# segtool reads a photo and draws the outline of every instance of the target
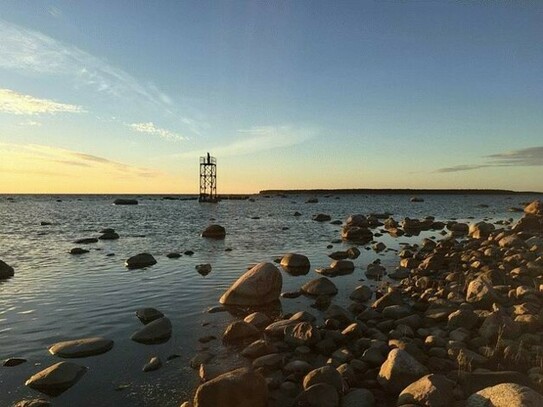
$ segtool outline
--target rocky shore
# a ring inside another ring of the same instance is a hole
[[[182,407],[209,407],[312,406],[316,407],[437,406],[543,406],[543,204],[538,200],[525,206],[523,217],[514,224],[436,222],[434,218],[395,220],[386,216],[353,215],[344,223],[341,238],[354,244],[350,251],[332,253],[333,261],[329,268],[318,270],[324,275],[303,285],[298,292],[282,293],[282,272],[308,273],[310,259],[299,253],[286,254],[280,261],[283,271],[271,263],[260,263],[240,277],[220,298],[222,307],[237,317],[222,334],[223,345],[242,356],[243,361],[237,369],[228,370],[214,362],[212,353],[204,351],[193,358],[190,365],[198,371],[201,381],[191,400],[181,403]],[[361,253],[356,245],[383,251],[385,246],[375,239],[386,232],[394,237],[416,235],[425,229],[442,234],[442,239],[425,239],[416,245],[405,245],[398,255],[398,268],[390,273],[376,261],[366,269],[366,278],[396,281],[375,291],[366,285],[352,286],[351,304],[345,308],[335,304],[338,291],[332,279],[355,272],[353,260]],[[303,294],[314,299],[314,309],[276,316],[274,304]]]

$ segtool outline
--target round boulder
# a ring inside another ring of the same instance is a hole
[[[292,275],[304,275],[308,273],[310,268],[310,263],[308,258],[304,255],[293,253],[289,253],[282,257],[280,264],[283,269]]]
[[[220,225],[213,224],[213,225],[208,226],[202,233],[202,237],[216,239],[224,239],[226,234],[226,231],[224,227]]]
[[[409,385],[420,378],[429,373],[427,368],[410,355],[407,351],[400,349],[394,349],[390,351],[386,360],[381,366],[377,380],[382,387],[390,393],[397,394]]]
[[[225,373],[199,386],[194,397],[194,407],[267,407],[268,403],[268,389],[265,378],[258,373],[248,368],[242,368],[229,372]]]
[[[268,304],[279,299],[282,287],[282,276],[280,271],[271,263],[259,263],[244,274],[225,292],[219,300],[221,304],[228,305],[255,306]]]
[[[165,342],[170,338],[172,331],[172,326],[170,320],[166,317],[162,317],[151,322],[146,325],[131,336],[131,339],[136,342],[147,344],[161,343]]]
[[[37,373],[29,378],[25,383],[25,385],[50,396],[57,396],[75,384],[86,372],[88,368],[69,362],[59,362]]]
[[[113,346],[113,341],[102,337],[93,337],[87,338],[59,342],[53,345],[49,348],[49,352],[54,355],[65,358],[78,358],[101,354],[110,350]]]
[[[513,383],[503,383],[495,386],[485,388],[471,395],[467,400],[466,407],[483,407],[487,406],[498,407],[510,407],[514,406],[533,407],[538,407],[543,405],[543,398],[540,394],[528,387]]]
[[[130,269],[138,269],[147,267],[156,264],[157,262],[151,254],[147,253],[141,253],[126,259],[125,266]]]
[[[301,291],[305,294],[313,296],[328,295],[336,295],[338,291],[336,286],[332,281],[325,277],[320,277],[322,278],[315,279],[308,282],[301,287]]]

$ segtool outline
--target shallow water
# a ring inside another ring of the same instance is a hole
[[[159,196],[140,196],[138,206],[114,206],[112,196],[19,196],[0,196],[0,258],[15,268],[15,277],[0,282],[0,359],[23,356],[28,362],[15,367],[0,367],[0,407],[23,398],[42,396],[24,385],[25,380],[38,371],[61,360],[47,352],[48,346],[61,340],[100,335],[115,340],[114,348],[105,354],[71,361],[88,366],[89,370],[77,384],[54,400],[54,406],[177,406],[187,398],[198,379],[188,363],[199,347],[197,338],[207,335],[220,336],[224,326],[234,318],[227,313],[209,314],[204,310],[218,304],[218,297],[253,263],[272,260],[288,252],[296,252],[308,255],[313,270],[305,276],[294,277],[284,273],[283,291],[297,290],[304,282],[319,276],[313,269],[330,265],[328,253],[350,247],[347,243],[334,244],[334,249],[326,249],[330,242],[340,236],[340,226],[312,221],[311,215],[325,213],[343,221],[350,214],[392,212],[395,219],[435,216],[437,220],[455,219],[471,222],[486,218],[493,220],[518,219],[521,215],[507,210],[539,197],[532,195],[442,195],[420,196],[426,201],[412,204],[407,195],[349,195],[322,197],[316,205],[304,203],[310,196],[256,197],[256,202],[231,200],[215,204],[200,204],[195,201],[162,200]],[[134,312],[140,307],[156,307],[172,320],[174,334],[167,343],[156,345],[141,345],[130,340],[131,334],[142,326]],[[379,254],[363,249],[353,274],[333,279],[340,291],[334,302],[343,305],[348,305],[348,295],[364,276],[365,266],[378,257],[390,272],[397,266],[398,260],[392,251]],[[159,263],[144,270],[127,270],[123,265],[126,258],[141,252],[151,252]],[[85,237],[98,237],[100,229],[113,227],[122,237],[118,240],[78,246],[73,241]],[[227,229],[226,240],[216,241],[202,238],[198,235],[209,223],[219,223]],[[435,231],[416,237],[395,239],[385,235],[379,238],[390,248],[397,250],[402,242],[418,243],[425,236],[439,236]],[[307,308],[310,303],[307,298],[281,299],[282,308],[285,313]],[[143,374],[142,367],[153,355],[159,355],[165,365],[157,371]],[[205,278],[195,271],[195,265],[209,262],[214,270]],[[167,259],[166,254],[173,251],[182,252],[189,249],[196,253],[176,259]],[[218,363],[227,355],[218,340],[207,345],[219,352]],[[92,252],[79,256],[70,255],[68,250],[77,246],[85,247]],[[167,357],[173,354],[181,356],[166,363]],[[41,221],[52,222],[47,226],[40,226]],[[293,217],[295,211],[301,212],[303,216]]]

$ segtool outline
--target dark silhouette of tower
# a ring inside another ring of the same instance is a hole
[[[216,177],[217,173],[216,166],[216,158],[211,156],[208,152],[207,155],[203,157],[200,157],[200,189],[199,202],[218,202],[217,191]]]

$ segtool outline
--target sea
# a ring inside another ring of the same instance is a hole
[[[112,204],[120,196],[102,195],[0,195],[0,258],[15,269],[15,277],[0,281],[0,359],[23,357],[26,362],[14,367],[0,366],[0,406],[9,406],[20,399],[41,397],[51,400],[55,407],[72,406],[178,406],[190,397],[198,382],[198,373],[190,367],[189,360],[205,347],[217,355],[211,364],[226,365],[238,357],[236,352],[225,348],[220,340],[224,328],[237,317],[226,312],[209,313],[225,290],[250,267],[259,262],[273,262],[290,252],[305,254],[312,264],[308,275],[292,276],[283,271],[283,291],[296,291],[307,281],[321,276],[314,269],[330,265],[330,252],[348,249],[352,244],[340,241],[341,225],[311,220],[315,214],[322,213],[342,222],[351,214],[391,213],[396,220],[432,216],[441,221],[455,220],[470,223],[482,220],[513,222],[523,214],[511,210],[542,196],[535,194],[473,195],[421,195],[422,202],[411,202],[409,195],[383,195],[349,194],[331,195],[256,195],[247,200],[224,200],[216,204],[187,200],[188,196],[153,196],[143,195],[122,196],[138,199],[139,205],[123,206]],[[86,373],[73,387],[52,399],[24,385],[25,381],[35,373],[64,359],[49,354],[48,347],[56,342],[99,335],[114,340],[114,348],[103,355],[68,360],[89,367]],[[357,285],[366,284],[376,288],[385,282],[367,281],[364,272],[368,264],[377,259],[391,272],[398,266],[397,252],[405,244],[420,243],[424,237],[441,239],[440,231],[428,231],[416,236],[394,238],[385,233],[375,240],[386,244],[387,250],[376,254],[369,245],[359,247],[362,253],[355,263],[354,273],[332,279],[340,291],[332,302],[346,307],[349,303],[348,295]],[[143,307],[156,307],[172,321],[173,336],[164,344],[146,345],[134,342],[129,337],[142,326],[134,312]],[[320,311],[310,308],[311,300],[302,296],[295,299],[280,299],[283,314],[306,309],[321,318]],[[146,269],[130,270],[125,267],[125,259],[142,252],[151,253],[158,262]],[[103,228],[114,228],[121,238],[86,245],[74,244],[77,239],[99,236]],[[227,234],[225,240],[212,240],[201,237],[201,233],[210,223],[225,226]],[[159,356],[164,366],[155,372],[143,372],[142,368],[152,356]],[[213,270],[206,276],[198,274],[196,265],[210,263]],[[91,251],[82,255],[70,255],[70,249],[80,246]],[[203,346],[197,339],[214,334],[218,339]],[[181,252],[181,258],[170,259],[166,255],[171,252]],[[318,198],[318,203],[305,203],[311,198]],[[182,254],[190,249],[194,255]]]

